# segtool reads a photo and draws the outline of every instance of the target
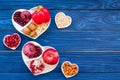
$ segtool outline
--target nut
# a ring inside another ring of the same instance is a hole
[[[26,27],[26,28],[23,29],[23,33],[29,35],[31,31],[30,29]]]
[[[35,37],[36,36],[36,32],[34,31],[33,30],[30,34],[31,37]]]
[[[34,30],[36,30],[37,26],[32,22],[28,27],[29,29],[33,31]]]
[[[78,73],[78,68],[76,64],[70,64],[69,62],[65,62],[62,67],[63,71],[66,76],[70,76],[74,75]]]

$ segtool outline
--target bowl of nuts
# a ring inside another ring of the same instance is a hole
[[[69,78],[75,76],[77,73],[78,75],[79,68],[77,64],[69,62],[70,61],[66,61],[62,64],[61,68],[62,72],[66,78]]]

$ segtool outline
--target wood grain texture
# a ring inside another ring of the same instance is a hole
[[[0,0],[0,42],[1,40],[0,47],[0,80],[67,80],[63,75],[60,68],[62,63],[67,60],[72,62],[73,63],[77,63],[80,69],[79,74],[74,77],[69,79],[70,80],[120,80],[120,67],[119,69],[120,63],[120,0],[66,0]],[[33,40],[21,34],[19,35],[22,37],[22,41],[19,47],[14,51],[13,51],[9,49],[4,46],[2,41],[4,36],[7,34],[11,34],[15,32],[17,32],[18,33],[13,26],[11,20],[12,13],[17,9],[22,8],[30,9],[30,8],[41,4],[49,8],[50,9],[51,17],[51,24],[48,30],[37,39],[33,41],[35,41],[45,46],[47,45],[55,47],[59,52],[60,56],[60,60],[59,64],[56,69],[49,73],[42,75],[37,76],[33,76],[27,68],[24,63],[21,56],[21,49],[24,44],[28,41],[29,41]],[[73,21],[73,22],[69,28],[63,29],[57,29],[57,28],[54,21],[55,14],[60,11],[64,12],[68,15],[72,17]]]
[[[3,80],[9,80],[7,79],[12,80],[34,80],[32,79],[37,80],[119,80],[120,78],[119,74],[120,75],[119,73],[81,73],[78,75],[75,76],[77,77],[73,77],[69,79],[67,79],[60,73],[51,73],[50,75],[50,73],[43,75],[38,76],[34,76],[30,73],[10,73],[12,74],[6,73],[2,73],[4,74],[0,74],[0,78]]]
[[[8,0],[1,0],[0,3],[1,3],[0,5],[0,9],[17,9],[22,7],[24,8],[28,8],[38,5],[43,5],[49,8],[50,9],[120,9],[120,4],[119,6],[120,0],[74,0],[76,1],[72,0],[68,0],[70,1],[64,0],[53,0],[55,1],[51,0],[33,0],[35,1],[31,0],[27,1],[28,0],[24,1],[26,0],[9,0],[9,4],[8,5]]]
[[[33,76],[24,64],[21,57],[21,53],[19,52],[0,52],[0,63],[1,67],[0,70],[0,79],[3,80],[9,80],[7,79],[14,80],[24,80],[22,79],[29,80],[33,80],[33,79],[37,80],[41,79],[50,80],[66,80],[66,79],[63,75],[60,69],[62,63],[67,60],[71,61],[73,63],[77,63],[80,69],[79,72],[79,74],[72,78],[69,79],[72,80],[109,80],[119,80],[120,78],[120,71],[119,67],[120,63],[120,54],[117,52],[98,52],[59,52],[60,56],[60,62],[56,69],[53,71],[49,73],[43,75],[37,76]],[[4,71],[3,69],[2,67],[4,67]],[[72,60],[71,58],[72,56]]]
[[[62,51],[66,51],[64,50],[70,51],[74,50],[78,51],[85,50],[83,51],[89,50],[87,51],[92,50],[109,50],[107,51],[112,50],[120,50],[120,43],[119,45],[120,39],[120,32],[91,32],[93,31],[89,32],[51,32],[47,31],[37,39],[33,41],[35,41],[39,43],[44,46],[49,46],[47,45],[55,47],[57,50]],[[22,41],[20,45],[16,50],[21,50],[23,45],[28,41],[34,40],[32,39],[27,37],[21,34]],[[1,32],[0,35],[0,40],[2,41],[3,37],[7,34],[11,34],[14,32],[10,31],[12,32]],[[4,46],[2,42],[1,41],[0,46],[0,50],[10,50]]]
[[[61,73],[61,64],[65,61],[72,61],[70,62],[78,64],[79,68],[79,72],[80,74],[85,73],[115,73],[113,72],[118,73],[120,73],[119,64],[120,66],[120,56],[119,52],[60,52],[59,50],[60,60],[59,64],[56,69],[49,73],[49,74],[52,73]],[[23,61],[21,56],[21,52],[0,52],[0,63],[1,67],[0,70],[0,74],[3,73],[30,73],[30,72],[25,65]],[[6,68],[5,69],[4,71],[2,67]]]
[[[70,31],[68,32],[73,31],[120,31],[120,11],[118,10],[50,10],[51,14],[51,23],[49,28],[48,31]],[[1,13],[0,20],[1,18],[0,25],[0,29],[1,27],[0,31],[5,31],[3,30],[10,31],[8,30],[12,31],[16,31],[12,24],[11,20],[12,14],[15,10],[0,10],[0,15]],[[57,29],[54,18],[55,18],[56,13],[60,12],[60,11],[64,12],[68,15],[72,17],[73,20],[71,26],[69,28],[65,29],[60,29],[62,30]],[[72,16],[73,15],[75,16]]]

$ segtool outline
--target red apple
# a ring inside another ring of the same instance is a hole
[[[59,58],[59,54],[58,54],[57,50],[53,49],[54,48],[50,48],[48,49],[43,53],[42,57],[45,63],[52,65],[56,64],[58,62]]]

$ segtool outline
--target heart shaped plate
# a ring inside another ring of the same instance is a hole
[[[44,74],[50,72],[56,68],[59,62],[59,56],[58,51],[54,48],[50,46],[42,46],[38,43],[33,41],[30,41],[26,43],[25,44],[22,49],[22,57],[25,64],[28,68],[33,74],[33,75],[37,75]]]

